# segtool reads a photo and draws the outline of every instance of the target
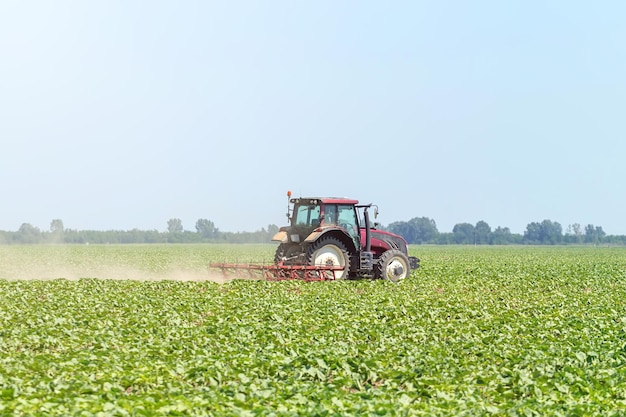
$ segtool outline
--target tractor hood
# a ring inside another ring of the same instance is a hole
[[[372,251],[378,254],[381,254],[386,251],[392,249],[397,249],[408,255],[408,249],[406,241],[401,236],[388,232],[375,229],[370,229],[371,237],[371,247]],[[365,243],[365,229],[361,228],[360,232],[361,236],[361,241]]]

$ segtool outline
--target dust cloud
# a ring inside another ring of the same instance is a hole
[[[186,281],[208,281],[221,284],[232,280],[218,273],[206,271],[179,269],[173,268],[159,273],[128,267],[122,267],[110,266],[86,269],[67,267],[57,267],[52,269],[40,266],[29,266],[19,268],[19,270],[8,273],[5,271],[0,271],[0,278],[11,280],[49,280],[58,279],[77,280],[83,278],[91,278],[121,280],[154,281],[163,280]]]

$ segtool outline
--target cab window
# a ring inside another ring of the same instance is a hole
[[[338,205],[338,217],[337,223],[341,226],[347,229],[351,234],[353,233],[357,234],[358,230],[356,215],[353,205]]]
[[[324,224],[327,225],[337,225],[337,205],[333,204],[326,204],[324,207]]]
[[[320,218],[320,205],[300,205],[295,208],[294,213],[294,219],[293,224],[296,226],[305,226],[309,227],[314,226],[316,227],[319,226]]]

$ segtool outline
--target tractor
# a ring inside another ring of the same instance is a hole
[[[279,243],[274,256],[274,263],[270,265],[240,264],[210,264],[214,268],[219,268],[227,276],[230,272],[244,270],[249,272],[251,276],[259,275],[269,280],[293,279],[322,280],[352,279],[360,277],[379,278],[397,282],[409,276],[411,270],[419,267],[419,259],[409,255],[406,241],[400,236],[377,229],[378,224],[370,221],[370,209],[374,209],[374,218],[379,214],[377,206],[370,204],[359,204],[358,200],[331,197],[291,198],[291,193],[287,192],[288,202],[287,216],[289,220],[289,226],[281,227],[272,240]]]

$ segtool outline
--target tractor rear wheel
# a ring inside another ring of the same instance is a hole
[[[375,273],[376,277],[386,279],[393,282],[397,282],[409,276],[410,274],[410,265],[408,257],[400,250],[393,249],[385,252],[381,255],[375,267]]]
[[[328,271],[323,271],[322,275],[327,278],[344,279],[348,279],[349,258],[346,246],[339,240],[333,237],[323,237],[310,245],[307,251],[307,260],[309,265],[322,266],[341,266],[344,270]]]

